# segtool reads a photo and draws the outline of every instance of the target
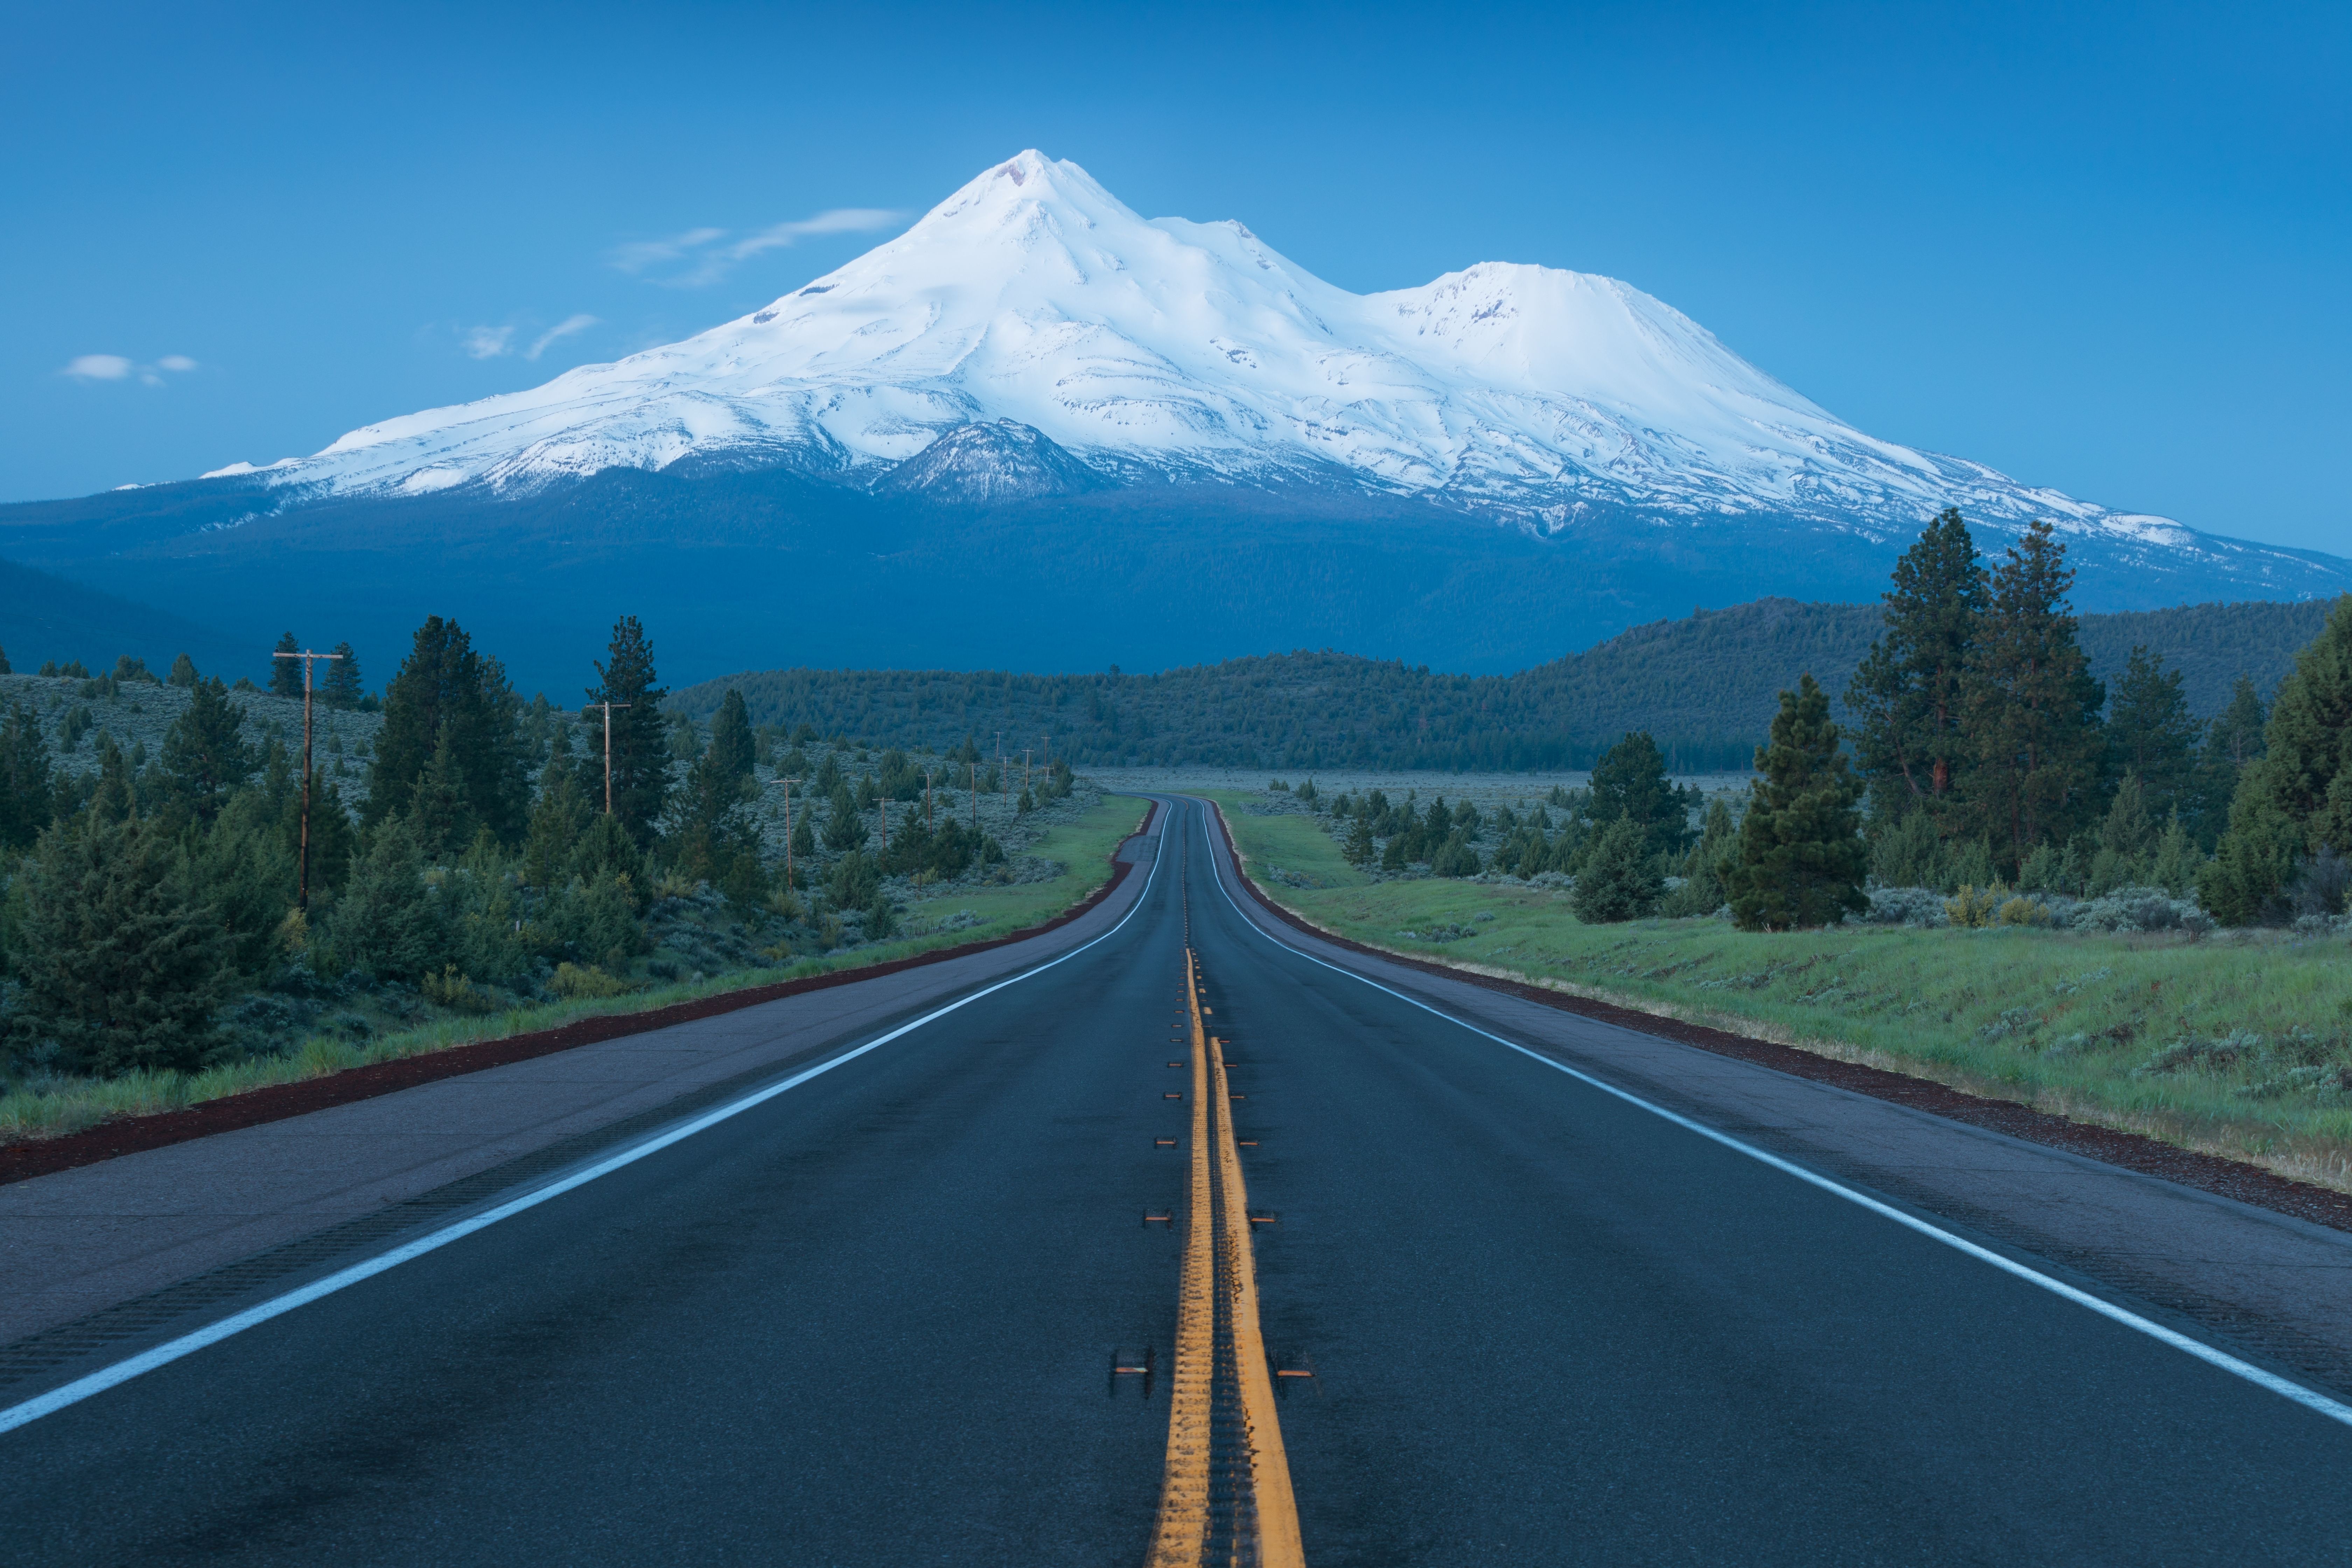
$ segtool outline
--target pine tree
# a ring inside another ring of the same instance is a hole
[[[1604,828],[1585,856],[1570,896],[1570,908],[1579,921],[1588,923],[1615,923],[1648,915],[1664,888],[1641,824],[1630,816],[1621,816]]]
[[[497,659],[478,653],[458,624],[434,615],[417,630],[411,653],[385,690],[383,725],[377,736],[365,816],[371,826],[396,810],[410,810],[446,734],[447,773],[470,824],[488,827],[501,844],[518,841],[527,826],[530,793],[520,721],[520,705]]]
[[[318,700],[331,708],[346,710],[358,708],[362,699],[363,687],[357,657],[351,644],[346,641],[337,643],[331,652],[333,657],[319,679]]]
[[[1711,801],[1704,813],[1700,837],[1689,853],[1684,885],[1667,895],[1660,912],[1679,917],[1711,915],[1727,901],[1720,868],[1735,846],[1738,829],[1727,803],[1719,798]]]
[[[1368,864],[1376,854],[1376,846],[1370,820],[1368,815],[1359,813],[1353,817],[1349,832],[1341,852],[1349,864],[1360,868]]]
[[[559,738],[558,745],[563,747],[543,773],[539,799],[534,806],[523,848],[521,874],[526,884],[543,891],[562,886],[572,879],[573,859],[581,840],[590,827],[594,810],[568,763],[568,749]]]
[[[455,726],[446,718],[437,742],[415,788],[409,815],[417,840],[428,860],[437,864],[452,860],[472,842],[479,825],[470,807],[466,782],[458,764]]]
[[[2272,915],[2299,864],[2327,848],[2341,856],[2352,852],[2352,594],[2340,598],[2320,636],[2298,655],[2294,670],[2282,682],[2263,731],[2263,754],[2242,768],[2216,858],[2200,877],[2200,898],[2207,909],[2230,924],[2242,924]]]
[[[231,986],[227,937],[209,910],[192,905],[176,868],[178,855],[161,823],[132,817],[111,822],[91,815],[48,829],[20,878],[21,905],[10,959],[21,988],[11,1027],[20,1047],[52,1050],[58,1068],[111,1078],[133,1069],[194,1071],[221,1038],[214,1016]]]
[[[590,703],[629,704],[625,710],[616,706],[611,714],[613,812],[640,847],[651,847],[668,800],[670,753],[661,706],[667,689],[657,686],[653,649],[636,616],[623,616],[615,623],[606,659],[596,664],[600,682],[587,693]]]
[[[1976,822],[1994,840],[2001,867],[2012,872],[2037,844],[2063,842],[2095,809],[2097,779],[2105,748],[2098,720],[2105,694],[2076,639],[2076,624],[2066,597],[2074,575],[2064,566],[2064,549],[2046,522],[2035,521],[1990,575],[1989,598],[1964,682],[1966,728],[1975,743],[1974,770],[1965,791]]]
[[[173,799],[200,821],[209,825],[226,802],[230,792],[245,784],[259,761],[241,737],[242,713],[229,700],[225,683],[216,676],[192,688],[189,705],[168,730],[162,749],[162,763]]]
[[[1598,761],[1591,775],[1589,816],[1595,826],[1606,826],[1621,819],[1631,820],[1642,831],[1646,854],[1680,853],[1690,841],[1689,813],[1697,799],[1696,792],[1673,786],[1667,776],[1664,755],[1648,731],[1630,732]]]
[[[336,973],[358,971],[379,979],[415,980],[438,972],[453,956],[445,910],[425,879],[425,855],[406,816],[396,813],[381,818],[366,837],[365,849],[353,865],[348,886],[331,910],[324,923],[324,948]]]
[[[2162,659],[2142,646],[2136,646],[2109,698],[2106,736],[2110,770],[2116,775],[2137,776],[2149,811],[2160,817],[2186,800],[2193,805],[2194,773],[2199,730],[2184,694],[2182,671],[2166,668]]]
[[[711,722],[711,740],[707,754],[725,775],[735,779],[753,777],[757,753],[756,741],[740,690],[730,688]]]
[[[2137,774],[2127,773],[2117,785],[2108,811],[2098,830],[2098,847],[2091,864],[2085,889],[2095,897],[2116,887],[2139,882],[2157,847],[2160,830]]]
[[[17,851],[30,847],[53,819],[55,795],[51,753],[36,713],[28,707],[20,704],[10,707],[5,724],[0,726],[0,847]]]
[[[197,669],[189,655],[183,651],[176,656],[170,670],[167,684],[177,688],[191,689],[197,685],[200,679]]]
[[[1964,689],[1969,657],[1987,603],[1987,578],[1959,510],[1947,507],[1897,562],[1892,588],[1884,595],[1885,629],[1853,678],[1845,702],[1863,722],[1853,740],[1860,768],[1873,794],[1877,818],[1890,823],[1922,806],[1940,818],[1952,804],[1975,754],[1965,731]]]
[[[299,698],[303,692],[302,669],[303,660],[273,657],[267,689],[278,696]],[[292,631],[287,631],[277,642],[275,653],[290,654],[299,652],[300,646]]]
[[[2242,770],[2263,753],[2263,735],[2269,713],[2252,680],[2242,673],[2234,682],[2231,702],[2209,728],[2199,757],[2195,806],[2190,824],[2199,845],[2210,851],[2222,833]]]
[[[1736,922],[1744,930],[1791,930],[1827,926],[1868,905],[1862,888],[1868,859],[1856,805],[1864,788],[1839,751],[1840,731],[1829,718],[1829,697],[1808,673],[1795,691],[1782,691],[1769,745],[1758,749],[1755,765],[1763,776],[1751,786],[1750,805],[1740,825],[1737,846],[1722,873]]]

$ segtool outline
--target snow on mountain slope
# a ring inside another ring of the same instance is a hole
[[[349,433],[313,458],[257,471],[268,483],[331,492],[422,493],[473,483],[507,490],[616,467],[783,465],[869,483],[949,432],[989,421],[1026,425],[1103,475],[1350,484],[1439,499],[1547,530],[1619,508],[1696,519],[1774,512],[1884,539],[1906,532],[1948,503],[1996,526],[2038,517],[2146,546],[2200,539],[2163,519],[2127,518],[1970,464],[1868,437],[1746,363],[1682,313],[1622,281],[1532,266],[1483,263],[1418,288],[1358,297],[1321,281],[1236,224],[1141,219],[1074,164],[1030,151],[981,174],[893,241],[758,310],[677,344],[568,372],[539,388],[393,419]],[[941,495],[961,468],[943,462],[919,489]]]

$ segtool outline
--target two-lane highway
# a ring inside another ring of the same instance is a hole
[[[0,1435],[10,1562],[1024,1563],[2222,1563],[2340,1561],[2352,1427],[2244,1376],[1299,952],[1245,913],[1202,808],[1174,801],[1135,912],[1103,940],[546,1200]]]

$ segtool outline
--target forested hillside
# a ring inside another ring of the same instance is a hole
[[[1808,672],[1839,694],[1882,626],[1879,606],[1764,600],[1633,628],[1587,651],[1507,677],[1455,676],[1326,650],[1239,659],[1148,675],[1026,676],[998,672],[787,669],[733,676],[680,690],[673,705],[698,717],[715,711],[729,688],[740,689],[755,721],[903,746],[949,746],[973,735],[985,749],[1045,746],[1077,764],[1507,769],[1585,767],[1629,730],[1653,732],[1677,772],[1746,766],[1777,708],[1777,694]],[[2122,669],[2133,647],[2143,643],[2185,676],[2184,691],[2200,719],[2219,714],[2241,672],[2267,694],[2325,622],[2327,604],[2246,603],[2082,616],[2081,639],[2101,679]]]

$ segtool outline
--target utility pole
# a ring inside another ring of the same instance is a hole
[[[792,835],[792,799],[793,790],[801,780],[797,778],[788,778],[770,781],[785,785],[786,888],[788,891],[794,887]]]
[[[340,659],[341,654],[321,654],[305,650],[299,652],[274,652],[274,658],[298,658],[302,661],[304,709],[303,744],[303,785],[300,818],[298,881],[298,908],[308,913],[309,825],[311,794],[312,750],[312,662],[320,659]]]
[[[615,708],[629,709],[634,704],[604,702],[589,704],[603,710],[604,729],[604,814],[610,816],[613,812],[612,787],[612,742],[610,714]]]

